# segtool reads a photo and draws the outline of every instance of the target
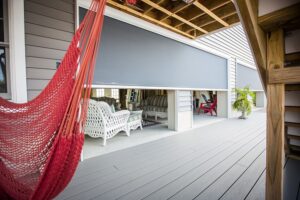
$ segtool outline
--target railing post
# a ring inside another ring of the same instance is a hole
[[[267,108],[267,151],[266,174],[266,200],[279,200],[283,199],[283,174],[284,152],[284,107],[285,103],[284,94],[284,84],[270,84],[267,80],[267,99],[268,103]],[[273,69],[284,68],[284,40],[283,29],[270,32],[267,41],[267,70],[269,71]]]

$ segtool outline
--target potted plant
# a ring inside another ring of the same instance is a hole
[[[242,115],[238,118],[242,119],[246,119],[247,115],[248,115],[251,113],[253,104],[254,93],[250,90],[249,86],[247,86],[243,88],[237,88],[235,89],[237,96],[237,98],[233,104],[233,109],[238,111],[242,112]]]

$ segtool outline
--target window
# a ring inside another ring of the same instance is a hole
[[[2,97],[6,97],[5,94],[8,95],[9,91],[9,82],[8,55],[9,48],[8,37],[8,27],[7,0],[0,0],[0,92]]]
[[[111,89],[111,97],[117,100],[119,100],[119,89]]]
[[[96,89],[96,95],[97,97],[101,97],[105,96],[104,93],[104,89]]]

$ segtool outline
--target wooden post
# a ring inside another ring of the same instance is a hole
[[[119,94],[120,101],[121,107],[122,109],[126,109],[126,101],[127,101],[126,97],[127,93],[127,89],[120,89]]]
[[[283,199],[283,174],[284,152],[284,104],[285,106],[284,97],[284,84],[269,84],[269,81],[267,84],[267,98],[268,102],[267,111],[267,151],[266,174],[266,200],[279,200]],[[283,38],[284,40],[283,30],[282,29],[271,32],[267,40],[267,70],[278,69],[284,67],[284,45]]]

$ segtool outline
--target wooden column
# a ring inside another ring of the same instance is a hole
[[[267,99],[268,103],[267,110],[267,151],[266,174],[266,200],[279,200],[283,199],[283,174],[284,152],[284,104],[285,106],[284,97],[284,84],[270,84],[268,81],[267,86]],[[269,73],[273,68],[274,69],[284,68],[284,41],[283,30],[281,29],[272,32],[271,31],[267,40],[267,69]]]

